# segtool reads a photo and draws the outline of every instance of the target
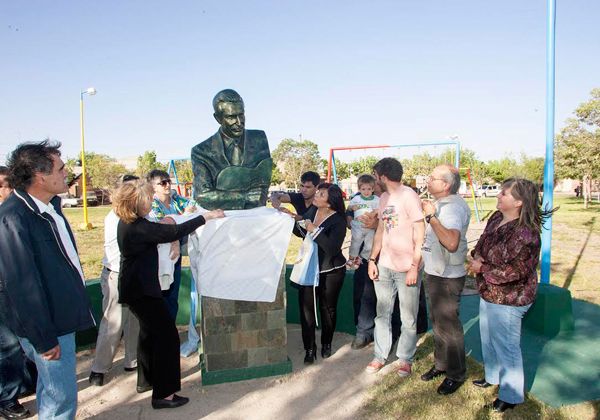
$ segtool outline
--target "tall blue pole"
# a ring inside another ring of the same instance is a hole
[[[555,34],[556,12],[556,0],[547,0],[547,32],[546,55],[546,135],[546,150],[544,170],[544,180],[543,185],[544,189],[542,207],[545,209],[553,209],[554,169],[554,132],[555,110]],[[542,232],[541,265],[541,283],[550,283],[551,257],[552,219],[550,216],[544,224]]]

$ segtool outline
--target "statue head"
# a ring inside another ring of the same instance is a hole
[[[245,124],[244,104],[240,95],[235,91],[231,89],[225,89],[216,94],[213,100],[214,116],[221,126],[222,133],[228,137],[233,138],[238,138],[242,136],[244,132]]]

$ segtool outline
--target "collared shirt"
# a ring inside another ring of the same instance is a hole
[[[69,258],[73,265],[77,269],[81,276],[83,282],[85,283],[85,279],[76,249],[67,229],[65,219],[59,215],[51,204],[46,204],[30,194],[29,195],[38,207],[40,212],[49,214],[54,219],[60,236],[60,239],[66,251]]]
[[[167,215],[179,215],[184,213],[187,206],[192,205],[196,205],[195,201],[189,199],[178,194],[173,192],[170,198],[170,204],[168,208],[157,198],[154,198],[152,202],[152,207],[149,216],[148,220],[156,222],[162,219]]]
[[[102,262],[106,268],[113,272],[119,272],[120,264],[120,252],[117,241],[117,230],[119,219],[112,209],[104,219],[104,254]]]

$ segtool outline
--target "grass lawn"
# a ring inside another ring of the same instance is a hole
[[[407,379],[401,379],[392,374],[385,377],[372,389],[363,413],[365,418],[395,418],[409,419],[418,418],[471,419],[502,418],[500,415],[490,415],[489,411],[482,409],[484,404],[493,401],[493,391],[476,389],[468,383],[455,394],[449,397],[439,397],[435,391],[439,381],[425,383],[419,379],[419,374],[427,370],[433,362],[433,342],[430,335],[419,348],[416,361],[413,367],[415,374]],[[600,268],[600,204],[594,201],[588,209],[583,209],[582,200],[573,197],[555,196],[555,206],[560,206],[553,219],[552,262],[551,283],[570,290],[574,298],[600,304],[600,283],[598,279]],[[103,219],[111,208],[104,206],[89,208],[89,218],[95,229],[84,231],[77,228],[83,220],[82,209],[64,209],[65,213],[74,229],[78,247],[86,278],[91,279],[99,277],[102,266],[101,261],[103,250]],[[515,410],[509,410],[503,418],[526,419],[591,419],[600,418],[600,402],[589,402],[556,409],[552,408],[528,396],[526,402]],[[469,357],[468,362],[469,379],[482,377],[483,371],[480,364]],[[293,262],[301,241],[293,236],[288,250],[287,263]],[[483,217],[488,216],[495,208],[496,198],[482,199]]]

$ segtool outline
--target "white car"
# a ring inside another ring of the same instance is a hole
[[[484,184],[474,192],[477,197],[495,197],[499,194],[500,190],[501,190],[500,185],[488,185]]]
[[[61,207],[65,207],[67,208],[81,206],[83,203],[83,199],[74,197],[67,193],[58,194],[60,198],[61,196]]]

